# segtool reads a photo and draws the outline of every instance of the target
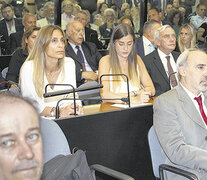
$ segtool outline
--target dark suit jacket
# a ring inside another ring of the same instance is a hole
[[[143,62],[144,62],[150,76],[152,80],[155,87],[156,93],[155,95],[157,96],[171,89],[170,86],[169,79],[166,73],[163,65],[160,58],[158,53],[156,48],[156,50],[149,54],[143,58]],[[175,60],[176,61],[180,53],[173,51],[172,54]]]
[[[99,59],[100,60],[102,56],[100,53],[99,53],[95,44],[90,42],[83,42],[81,46],[83,50],[85,57],[88,63],[92,69],[94,71],[98,70]],[[83,69],[82,65],[73,49],[69,43],[67,43],[66,51],[66,55],[67,57],[71,57],[75,62],[76,66],[76,77],[77,87],[84,83],[84,79],[82,79],[82,73]]]
[[[144,52],[143,37],[143,36],[136,38],[135,41],[137,53],[142,59],[145,55]]]
[[[95,43],[98,49],[102,49],[102,44],[98,39],[98,35],[96,31],[91,29],[87,27],[85,27],[85,41]]]
[[[10,48],[12,54],[18,47],[21,47],[22,38],[24,33],[24,31],[22,30],[15,33],[12,33],[10,36]]]
[[[2,42],[2,40],[6,42],[2,43],[0,43],[1,49],[2,54],[4,55],[12,53],[10,51],[10,39],[8,35],[8,32],[5,20],[4,19],[0,21],[0,36],[2,36],[1,40]],[[22,21],[20,19],[16,19],[15,17],[14,21],[15,19],[15,24],[16,32],[23,30],[23,28]]]

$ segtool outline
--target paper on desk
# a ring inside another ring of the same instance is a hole
[[[153,104],[151,103],[142,103],[140,104],[131,104],[131,107],[138,107],[149,106]],[[125,104],[114,104],[110,106],[116,107],[123,108],[129,108],[129,105]]]

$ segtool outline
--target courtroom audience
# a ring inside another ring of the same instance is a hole
[[[87,82],[92,81],[97,81],[98,76],[96,72],[98,69],[98,65],[99,61],[102,57],[97,48],[95,44],[91,42],[84,41],[84,27],[82,23],[78,21],[71,21],[67,26],[66,32],[68,39],[66,50],[66,57],[70,57],[74,60],[76,65],[75,69],[76,73],[76,78],[77,86],[79,86]]]
[[[154,51],[155,50],[154,41],[154,34],[157,28],[161,27],[161,26],[159,22],[154,20],[150,20],[150,21],[145,22],[143,29],[143,35],[135,39],[137,54],[142,58],[147,55]]]
[[[106,21],[103,25],[102,24],[99,28],[101,36],[101,37],[106,39],[105,42],[104,47],[105,45],[105,50],[108,46],[109,40],[112,34],[113,29],[114,29],[117,24],[115,21],[115,11],[111,8],[107,8],[104,12],[104,16],[106,20]]]
[[[196,15],[192,16],[191,15],[190,21],[191,25],[192,23],[195,28],[197,33],[199,27],[204,23],[207,22],[207,16],[205,15],[206,13],[206,6],[203,4],[198,4],[196,8]]]
[[[9,92],[5,91],[0,93],[0,135],[1,139],[0,154],[0,179],[3,180],[40,180],[42,172],[43,166],[43,150],[42,137],[40,131],[39,116],[36,111],[32,104],[27,100],[23,99],[22,97],[18,97],[14,95]]]
[[[128,76],[129,82],[130,99],[131,103],[139,103],[148,102],[149,96],[153,96],[155,93],[155,89],[143,62],[141,58],[136,54],[135,41],[135,37],[133,29],[127,24],[119,24],[114,30],[111,37],[110,42],[109,55],[104,56],[99,63],[99,78],[104,74],[124,74]],[[113,100],[114,98],[119,99],[127,97],[127,79],[123,76],[108,76],[102,78],[103,89],[101,89],[101,95],[103,99],[113,99],[111,100],[104,100],[106,101],[118,103],[124,103],[120,100]]]
[[[43,19],[45,17],[44,8],[44,3],[39,3],[37,4],[36,15],[35,13],[37,20]]]
[[[195,174],[199,180],[207,180],[207,143],[206,138],[207,128],[206,130],[207,122],[206,112],[207,100],[206,94],[207,86],[207,54],[199,49],[186,49],[179,57],[177,61],[179,84],[176,88],[169,91],[156,98],[153,104],[153,122],[156,134],[163,151],[162,155],[163,163]],[[164,174],[166,180],[180,180],[187,179],[177,174],[165,171]]]
[[[8,69],[8,73],[7,74],[6,79],[17,83],[19,82],[19,75],[20,69],[22,65],[25,61],[29,54],[34,44],[34,42],[37,36],[37,34],[40,29],[39,27],[28,27],[26,31],[24,32],[23,37],[21,43],[21,47],[16,50],[13,54],[10,61]]]
[[[192,24],[185,24],[181,26],[178,38],[178,44],[179,50],[181,53],[187,49],[194,48],[196,48],[197,47],[196,42],[196,33],[194,28]]]
[[[182,13],[178,10],[174,10],[174,9],[170,12],[169,17],[169,19],[168,19],[171,23],[174,30],[176,34],[176,39],[177,39],[181,25],[183,24],[183,17]]]
[[[102,43],[99,41],[98,37],[98,33],[94,30],[89,27],[87,27],[87,25],[89,22],[89,20],[87,15],[87,11],[83,10],[76,14],[75,19],[76,20],[82,23],[84,27],[84,39],[85,41],[95,43],[98,49],[102,49]]]
[[[26,30],[30,27],[32,26],[36,26],[36,19],[35,15],[31,14],[32,13],[29,13],[25,14],[22,20],[22,23],[24,27],[24,29],[15,33],[12,33],[10,36],[10,52],[12,53],[19,47],[21,47],[22,42],[22,38],[25,31]]]
[[[67,22],[65,23],[69,23],[69,22],[74,20],[75,17],[73,11],[74,6],[72,2],[70,1],[72,0],[64,0],[62,3],[62,7],[63,13],[61,15],[61,19],[65,21]]]
[[[97,14],[95,14],[93,20],[95,25],[96,24],[98,26],[99,26],[103,25],[105,21],[104,12],[108,7],[108,5],[107,4],[103,2],[103,3],[100,4],[98,8]]]
[[[154,40],[154,42],[157,48],[151,53],[144,57],[143,58],[143,62],[144,62],[148,72],[154,84],[156,92],[156,96],[158,96],[176,86],[177,86],[177,80],[175,74],[177,71],[176,64],[175,64],[177,59],[179,55],[179,53],[174,51],[174,50],[176,46],[176,36],[175,32],[171,26],[169,25],[164,25],[159,28],[155,31]]]
[[[23,30],[23,26],[21,20],[16,18],[14,18],[14,9],[12,5],[8,4],[3,4],[2,8],[1,9],[2,14],[4,18],[4,19],[0,21],[0,31],[1,43],[0,48],[1,46],[1,52],[3,55],[7,55],[11,53],[10,50],[10,37],[9,39],[10,34]]]
[[[198,30],[197,37],[199,44],[202,45],[207,43],[207,22],[204,23],[200,26]]]
[[[172,23],[166,20],[163,20],[163,15],[161,10],[155,7],[152,7],[148,12],[148,20],[154,20],[158,21],[161,25],[171,25],[172,27]]]
[[[44,27],[40,30],[36,39],[33,47],[28,57],[25,62],[22,66],[20,73],[20,82],[21,92],[24,97],[29,97],[35,101],[39,112],[43,116],[47,116],[51,117],[55,116],[55,108],[58,100],[66,97],[70,97],[70,95],[65,95],[46,98],[42,97],[45,91],[45,85],[50,84],[47,89],[50,92],[67,89],[71,89],[71,87],[65,86],[56,86],[51,84],[70,84],[76,87],[75,63],[72,58],[65,57],[65,53],[66,39],[63,30],[59,26],[53,25],[49,25]],[[65,117],[69,116],[74,113],[74,106],[73,101],[64,101],[60,106],[60,117]],[[78,106],[81,102],[77,103],[77,113],[80,114],[82,113],[82,108]]]

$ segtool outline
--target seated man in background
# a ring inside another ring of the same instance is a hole
[[[206,138],[207,130],[207,98],[204,93],[207,89],[207,56],[205,52],[197,49],[188,49],[180,55],[177,61],[178,73],[180,84],[174,89],[156,98],[153,104],[154,112],[154,116],[153,121],[155,129],[157,135],[163,151],[164,163],[189,171],[197,175],[199,180],[207,180],[207,136]],[[167,180],[183,180],[183,178],[171,173],[165,173]]]
[[[207,22],[207,18],[205,14],[206,12],[206,6],[203,4],[198,4],[196,8],[196,14],[195,16],[191,16],[190,21],[191,25],[192,23],[194,27],[195,27],[196,31],[197,32],[199,28],[203,23]]]
[[[80,12],[76,14],[75,19],[75,20],[80,21],[83,25],[85,30],[84,33],[84,40],[88,42],[92,42],[95,43],[98,49],[102,49],[102,44],[98,39],[98,35],[96,31],[88,27],[85,26],[88,24],[87,14],[86,11],[83,10],[81,11]]]
[[[143,30],[143,36],[136,38],[135,43],[136,41],[136,46],[137,54],[142,58],[147,55],[154,51],[155,50],[154,43],[154,33],[157,28],[161,27],[161,26],[159,22],[154,20],[150,20],[150,21],[145,22]]]
[[[97,81],[98,76],[96,72],[98,69],[99,60],[100,60],[102,56],[101,55],[98,51],[96,46],[94,43],[83,41],[84,39],[84,28],[83,24],[78,21],[73,21],[68,24],[66,29],[66,33],[68,37],[68,41],[66,49],[66,55],[67,57],[71,57],[75,62],[76,66],[76,77],[77,87],[86,82],[91,81]]]
[[[21,47],[22,43],[22,38],[24,33],[27,28],[33,26],[33,27],[36,26],[36,16],[30,13],[26,13],[28,14],[25,14],[22,20],[22,23],[24,27],[24,30],[19,31],[15,33],[12,33],[10,36],[10,48],[12,54],[18,47]]]
[[[179,55],[179,53],[172,50],[174,50],[176,46],[176,37],[175,32],[170,25],[165,25],[158,28],[155,32],[155,37],[154,41],[157,48],[151,53],[144,57],[143,56],[143,61],[152,80],[155,87],[156,93],[155,95],[157,96],[169,90],[177,85],[177,80],[175,74],[177,71],[176,65],[175,63]]]
[[[1,53],[4,55],[6,55],[11,54],[10,49],[10,38],[9,38],[11,33],[14,33],[23,30],[23,28],[22,23],[20,19],[14,18],[14,10],[12,5],[8,4],[4,4],[1,9],[2,14],[4,19],[0,21],[0,39],[1,43],[0,45],[1,49]]]
[[[12,95],[8,92],[0,93],[0,117],[0,138],[1,142],[0,151],[0,179],[9,180],[22,180],[26,179],[33,180],[39,180],[42,173],[43,161],[42,140],[40,132],[39,117],[37,113],[32,104],[23,98]]]

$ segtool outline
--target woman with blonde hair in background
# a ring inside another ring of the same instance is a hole
[[[43,116],[55,116],[55,109],[57,101],[68,96],[57,96],[46,98],[42,97],[44,93],[46,84],[70,84],[76,87],[76,83],[75,64],[72,58],[65,57],[65,51],[66,41],[65,34],[59,26],[53,25],[49,25],[42,28],[39,32],[32,50],[26,60],[21,69],[20,76],[20,84],[22,95],[30,98],[37,102],[37,106],[39,113]],[[74,113],[73,101],[66,101],[61,105],[60,112],[60,117],[65,117],[69,116]],[[72,88],[67,86],[58,86],[50,85],[48,88],[48,92],[52,92]],[[77,113],[80,114],[82,113],[82,108],[77,105]]]
[[[181,26],[180,29],[178,37],[178,46],[181,53],[185,51],[187,49],[191,48],[195,48],[197,47],[196,40],[196,33],[194,27],[190,24],[185,24]]]
[[[135,42],[135,37],[133,29],[127,24],[119,24],[114,30],[111,37],[109,49],[109,55],[102,57],[99,63],[99,78],[104,74],[124,74],[128,76],[129,80],[129,87],[131,103],[137,104],[138,103],[148,102],[150,96],[154,96],[155,92],[154,86],[151,79],[141,58],[136,54]],[[125,76],[117,76],[109,77],[104,76],[102,79],[103,88],[101,90],[101,95],[103,99],[119,99],[127,97],[127,84]],[[106,100],[106,101],[118,103],[124,103],[120,100]]]

